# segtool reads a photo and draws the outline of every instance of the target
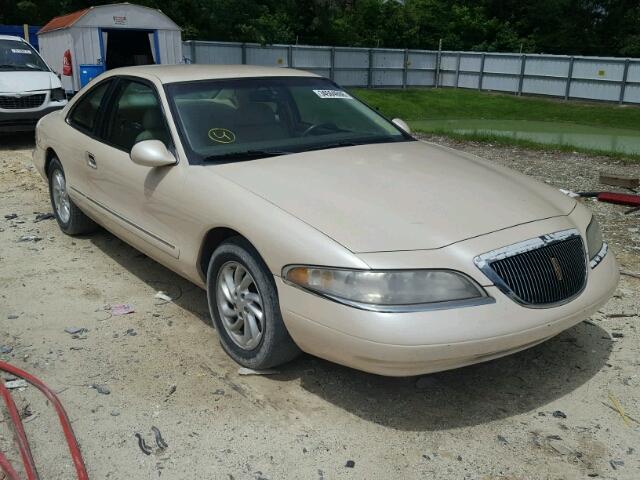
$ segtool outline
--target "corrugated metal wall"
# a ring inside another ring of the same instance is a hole
[[[68,90],[80,90],[79,68],[81,64],[93,65],[102,63],[100,47],[100,31],[98,27],[75,27],[48,32],[41,36],[41,53],[46,62],[58,73],[62,72],[62,57],[65,50],[69,49],[72,54],[73,77],[62,77],[63,87]],[[157,30],[158,42],[160,53],[160,64],[177,64],[184,62],[182,49],[181,34],[180,30]]]
[[[54,72],[61,74],[63,70],[63,54],[68,49],[72,49],[73,45],[73,41],[70,30],[57,30],[49,33],[46,42],[41,42],[40,49],[40,53],[45,61]],[[61,82],[64,89],[69,91],[74,89],[73,78],[68,76],[61,76]],[[75,58],[72,58],[72,65],[75,72],[76,69]]]
[[[158,40],[158,45],[160,52],[160,64],[178,64],[183,62],[183,58],[181,44],[181,32],[178,30],[167,30],[162,29],[157,30]]]
[[[412,50],[301,46],[295,45],[262,45],[221,42],[183,41],[183,56],[187,62],[209,64],[249,64],[291,67],[307,70],[332,79],[345,87],[385,87],[440,86],[508,92],[518,94],[532,94],[623,103],[640,103],[640,59],[556,56],[552,55],[487,53],[473,52]]]
[[[74,27],[66,30],[71,32],[74,47],[71,49],[73,69],[73,90],[78,91],[81,87],[79,74],[81,64],[95,65],[102,63],[100,44],[100,38],[99,29],[94,27]],[[41,37],[41,43],[45,43],[45,39]]]

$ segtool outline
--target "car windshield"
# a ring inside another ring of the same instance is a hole
[[[413,139],[383,117],[327,79],[314,77],[264,77],[252,78],[185,82],[169,84],[166,89],[181,136],[192,163],[199,163],[235,161],[344,146],[405,141]]]
[[[34,70],[41,71],[49,71],[47,66],[31,46],[27,43],[13,40],[0,39],[0,71],[30,71]]]

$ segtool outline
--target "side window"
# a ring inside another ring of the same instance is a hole
[[[153,88],[143,83],[124,79],[120,84],[114,103],[113,109],[104,136],[105,141],[128,152],[138,142],[151,139],[159,140],[169,147],[170,141],[170,135],[167,129],[163,113],[157,97]]]
[[[68,119],[72,125],[89,132],[93,132],[102,100],[109,87],[112,82],[108,81],[98,85],[83,96],[74,107]]]

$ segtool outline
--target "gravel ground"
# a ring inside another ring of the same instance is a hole
[[[640,479],[640,336],[638,331],[640,279],[624,276],[612,301],[589,320],[534,348],[496,361],[418,378],[386,378],[354,371],[306,355],[270,376],[239,376],[237,367],[223,352],[209,323],[204,292],[105,232],[75,239],[62,234],[52,219],[35,222],[37,213],[50,212],[47,188],[30,163],[32,145],[29,136],[0,137],[0,352],[0,357],[36,375],[57,391],[71,417],[91,478],[130,479],[394,479],[398,478],[477,479]],[[600,170],[638,174],[640,167],[591,156],[455,143],[442,138],[429,138],[477,154],[565,189],[594,190]],[[75,478],[54,414],[32,386],[12,394],[25,416],[27,432],[43,479]],[[590,202],[623,269],[640,272],[640,215],[623,215],[624,207]],[[6,415],[0,424],[0,449],[17,459]],[[113,316],[108,306],[128,302],[136,313]],[[158,426],[169,447],[157,447],[150,427]],[[135,433],[141,434],[153,451],[147,456],[139,449]],[[153,297],[160,289],[175,299],[168,304]],[[73,335],[64,331],[71,327],[87,329]],[[628,416],[615,411],[618,404]]]

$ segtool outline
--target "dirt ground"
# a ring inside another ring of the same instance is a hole
[[[61,233],[53,219],[34,222],[37,213],[51,212],[46,185],[31,165],[31,136],[0,137],[0,358],[36,374],[57,392],[68,411],[92,479],[483,479],[640,479],[640,334],[638,327],[640,304],[640,279],[623,275],[616,295],[592,318],[535,348],[497,361],[419,378],[388,378],[362,373],[305,355],[271,376],[239,376],[238,367],[223,352],[210,325],[204,292],[104,231],[88,237],[71,238]],[[545,153],[512,148],[462,144],[435,138],[516,169],[563,189],[596,190],[599,170],[638,173],[640,168],[603,158],[566,153]],[[32,386],[12,393],[25,417],[27,432],[43,479],[75,478],[55,415]],[[640,273],[640,214],[624,215],[625,207],[590,202],[623,269]],[[0,424],[0,448],[19,464],[6,414]],[[108,305],[131,303],[136,313],[112,317]],[[158,427],[169,447],[158,449],[150,427]],[[153,452],[145,456],[134,434],[140,433]],[[153,297],[161,289],[174,298],[170,304]],[[73,327],[87,330],[74,335],[64,331]],[[19,241],[32,235],[42,239]]]

